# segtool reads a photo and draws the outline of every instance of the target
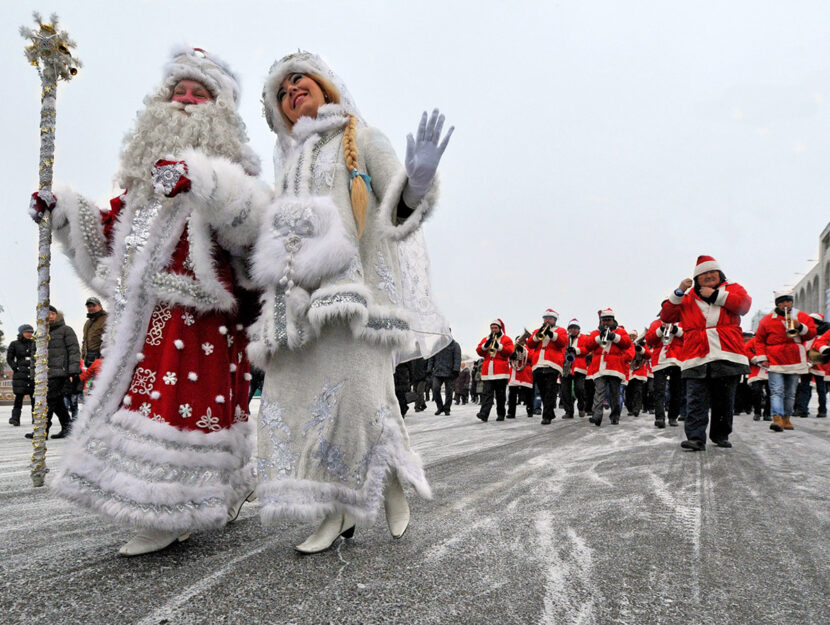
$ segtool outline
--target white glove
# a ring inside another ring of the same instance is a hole
[[[440,159],[455,128],[451,126],[443,139],[439,144],[445,118],[436,107],[428,120],[426,110],[422,115],[415,139],[411,133],[407,135],[407,146],[405,160],[405,166],[408,178],[408,183],[403,193],[404,202],[411,208],[415,208],[429,189],[437,170]]]

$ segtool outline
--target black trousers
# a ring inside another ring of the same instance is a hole
[[[555,407],[558,394],[558,387],[559,371],[550,367],[540,367],[533,371],[533,379],[534,383],[539,389],[542,401],[542,420],[551,420],[555,418]]]
[[[640,411],[642,410],[644,381],[637,379],[631,379],[628,383],[626,391],[626,406],[629,413],[635,416],[639,415]]]
[[[15,394],[14,403],[11,418],[19,423],[22,412],[22,407],[24,398],[27,394]],[[28,393],[30,400],[31,408],[33,415],[34,407],[34,398],[33,393]]]
[[[734,402],[735,393],[740,377],[739,375],[722,377],[686,378],[687,394],[687,411],[684,425],[687,438],[705,443],[707,426],[709,426],[709,438],[714,441],[727,439],[732,430]],[[711,409],[711,425],[709,414]]]
[[[577,372],[566,378],[562,377],[561,384],[562,391],[561,391],[563,406],[567,417],[574,417],[574,400],[577,405],[577,410],[581,412],[585,411],[586,402],[585,393],[586,376],[582,373]]]
[[[534,392],[532,387],[514,385],[508,387],[507,414],[507,418],[514,418],[516,414],[517,404],[519,401],[526,406],[527,416],[531,417],[533,414]]]
[[[607,393],[611,410],[609,417],[613,421],[618,421],[621,412],[620,399],[620,389],[622,380],[615,376],[595,376],[593,381],[595,390],[593,399],[592,416],[601,422],[603,415],[603,405]]]
[[[454,380],[452,377],[443,377],[433,376],[432,381],[432,392],[435,403],[438,410],[442,411],[450,409],[452,403]],[[442,402],[442,386],[444,387],[445,393],[444,392],[445,398]]]
[[[758,380],[750,383],[750,387],[752,395],[752,402],[754,415],[761,416],[770,416],[770,398],[768,386],[768,382],[765,380]]]
[[[677,366],[669,366],[654,372],[654,391],[655,421],[665,421],[666,415],[666,402],[668,405],[668,419],[675,420],[679,417],[682,398],[682,388],[681,369]],[[666,391],[668,385],[668,402],[667,403]]]
[[[67,377],[58,377],[56,378],[49,378],[47,396],[47,409],[48,409],[46,430],[49,431],[51,424],[53,414],[57,416],[62,428],[68,431],[71,427],[71,419],[68,410],[64,401],[64,389],[67,381]]]
[[[494,380],[485,380],[480,409],[479,414],[488,418],[495,399],[497,416],[500,418],[504,418],[506,414],[506,391],[508,379],[498,379]]]

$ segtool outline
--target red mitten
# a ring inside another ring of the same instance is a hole
[[[29,211],[30,216],[36,223],[40,223],[45,213],[52,210],[56,204],[57,198],[49,191],[41,190],[33,193],[30,200]]]
[[[80,378],[83,382],[87,382],[96,377],[100,369],[101,365],[101,359],[99,358],[94,361],[80,374]]]
[[[157,161],[152,169],[152,177],[154,189],[167,197],[173,197],[182,192],[188,191],[191,187],[191,181],[187,176],[188,170],[185,161],[170,161],[162,159]]]

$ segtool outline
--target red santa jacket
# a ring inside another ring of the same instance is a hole
[[[718,286],[716,297],[712,304],[704,300],[692,288],[684,295],[679,297],[674,291],[663,305],[660,317],[664,323],[680,323],[684,330],[684,336],[681,369],[685,370],[716,361],[724,360],[744,365],[748,365],[740,323],[740,317],[748,312],[751,305],[751,298],[743,287],[736,283],[725,281]]]
[[[802,325],[799,335],[791,338],[786,333],[785,318],[774,311],[760,321],[755,337],[755,345],[756,359],[758,363],[767,362],[769,371],[781,373],[807,373],[809,369],[804,342],[815,337],[816,331],[814,320],[806,313],[793,309],[793,315]]]
[[[636,380],[647,381],[649,375],[650,363],[652,357],[652,353],[647,346],[643,346],[645,353],[640,366],[635,370],[630,368],[633,365],[637,355],[635,346],[632,346],[631,350],[633,354],[629,368],[629,380]]]
[[[548,330],[553,334],[552,338],[547,336],[541,341],[536,341],[535,337],[541,327],[533,331],[527,342],[528,346],[535,351],[535,357],[533,363],[533,370],[542,367],[549,367],[555,369],[561,374],[564,366],[565,349],[568,344],[568,338],[567,331],[563,328],[555,326]]]
[[[756,358],[757,354],[755,348],[755,338],[754,336],[745,343],[745,351],[750,363],[750,373],[747,379],[748,383],[752,383],[758,381],[768,380],[767,370],[758,366]]]
[[[626,353],[632,344],[627,332],[621,325],[615,329],[615,341],[604,347],[600,344],[600,330],[595,330],[588,335],[583,335],[577,348],[579,354],[592,354],[592,360],[587,372],[588,379],[592,379],[597,376],[613,376],[625,381],[628,368],[628,364],[625,359]]]
[[[812,344],[812,348],[820,352],[830,346],[830,331],[829,331],[815,338]],[[818,367],[824,374],[825,380],[830,380],[830,361]]]
[[[534,350],[528,349],[528,358],[526,364],[521,370],[517,370],[515,361],[511,360],[509,361],[510,367],[510,374],[508,386],[521,386],[531,388],[533,387],[532,365],[534,354]]]
[[[677,324],[677,332],[664,337],[663,330],[663,322],[658,319],[651,323],[646,334],[646,343],[651,349],[652,356],[651,365],[652,371],[657,371],[672,366],[680,366],[682,361],[683,341],[683,331],[681,326]]]
[[[587,376],[588,365],[586,359],[588,354],[584,353],[577,353],[571,369],[572,373],[580,373]],[[565,346],[571,345],[575,348],[577,348],[582,337],[587,337],[587,335],[579,333],[576,337],[568,337],[568,342]]]
[[[489,339],[489,335],[483,338],[476,349],[477,354],[484,358],[481,370],[481,380],[509,379],[510,375],[509,357],[513,353],[514,347],[512,339],[505,334],[504,326],[502,326],[502,335],[497,339],[495,355],[491,355],[489,351],[485,346]]]

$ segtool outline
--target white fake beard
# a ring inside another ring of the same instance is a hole
[[[248,142],[244,124],[236,111],[223,102],[216,101],[195,105],[185,105],[177,102],[151,101],[138,114],[135,128],[125,136],[121,157],[121,165],[116,177],[116,185],[129,190],[131,195],[138,193],[152,193],[151,170],[158,159],[177,159],[185,148],[197,148],[212,156],[224,156],[235,162],[241,162],[242,147]]]

